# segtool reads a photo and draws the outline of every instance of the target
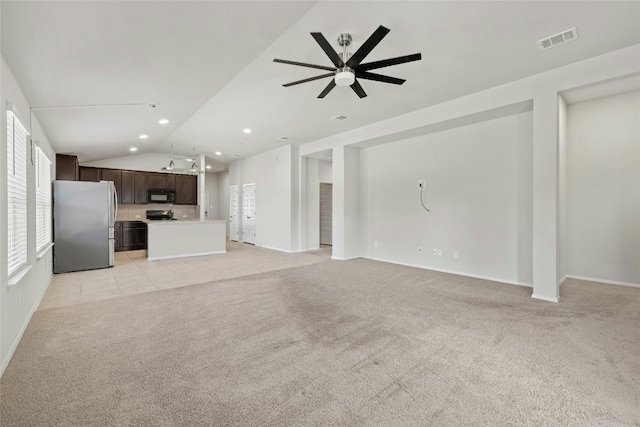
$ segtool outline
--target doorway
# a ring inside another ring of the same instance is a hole
[[[254,182],[253,184],[246,184],[242,186],[243,202],[242,233],[242,239],[244,243],[256,244],[255,243],[256,207],[256,186]]]
[[[238,193],[238,185],[230,186],[229,221],[229,240],[238,242],[239,237],[238,210],[239,206]]]
[[[320,233],[319,241],[320,245],[332,245],[332,183],[327,183],[319,182],[319,235]]]

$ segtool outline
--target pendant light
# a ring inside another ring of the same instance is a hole
[[[191,168],[190,167],[191,172],[197,172],[198,170],[198,166],[195,160],[196,159],[195,150],[195,145],[193,148],[193,152]]]
[[[172,144],[171,146],[171,150],[169,166],[165,169],[170,171],[174,169],[175,165],[173,155],[172,148]]]

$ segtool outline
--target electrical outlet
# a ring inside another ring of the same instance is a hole
[[[459,253],[458,251],[454,251],[453,254],[453,258],[458,259],[459,257]]]
[[[442,255],[442,252],[439,248],[437,251],[437,255],[440,256]]]
[[[136,220],[137,219],[141,218],[141,215],[135,215]]]
[[[419,190],[420,191],[424,190],[426,186],[426,180],[418,180]]]
[[[418,247],[418,253],[422,253],[422,247]]]
[[[437,255],[438,250],[437,249],[433,249],[432,252],[433,255]]]
[[[186,215],[181,216],[184,218],[187,218],[189,216],[185,214]]]

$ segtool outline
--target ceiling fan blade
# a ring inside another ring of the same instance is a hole
[[[331,71],[335,71],[335,67],[331,67],[313,64],[304,63],[286,60],[279,59],[275,59],[272,61],[279,63],[306,67]]]
[[[318,96],[317,98],[323,98],[336,86],[335,81],[336,80],[332,79],[322,92]]]
[[[357,80],[350,86],[357,95],[361,98],[363,98],[367,96],[363,89]]]
[[[365,72],[357,72],[356,74],[357,78],[371,80],[394,84],[401,85],[407,80],[387,76],[373,73]]]
[[[377,61],[376,61],[359,65],[358,68],[359,71],[366,71],[400,64],[414,61],[421,60],[421,52],[416,54],[409,55]]]
[[[332,77],[336,75],[333,72],[331,73],[324,74],[309,78],[289,83],[282,85],[285,87],[287,87],[295,85],[312,81],[328,77]]]
[[[377,45],[388,33],[390,30],[383,26],[379,26],[376,30],[347,61],[347,66],[352,68],[356,68],[360,63]]]
[[[313,37],[333,63],[337,68],[343,67],[344,63],[338,54],[322,34],[318,32],[310,33]]]

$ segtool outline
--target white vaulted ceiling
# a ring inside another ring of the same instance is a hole
[[[398,2],[370,1],[226,2],[148,1],[138,2],[2,2],[2,54],[15,75],[32,107],[90,104],[160,103],[155,109],[147,105],[36,110],[36,114],[57,152],[79,154],[81,162],[126,155],[133,144],[143,152],[168,152],[172,143],[176,153],[189,154],[193,148],[210,156],[221,150],[221,164],[255,154],[287,144],[302,144],[640,42],[640,2]],[[421,52],[423,60],[378,70],[382,74],[408,79],[403,86],[361,80],[368,97],[360,99],[349,88],[337,87],[324,99],[316,98],[329,81],[325,79],[286,88],[282,84],[325,73],[319,70],[274,63],[274,58],[327,65],[331,63],[309,33],[320,31],[337,50],[336,36],[344,31],[353,34],[352,53],[381,24],[392,30],[364,62]],[[573,27],[578,29],[579,39],[542,52],[537,40]],[[159,118],[169,118],[168,126],[157,125]],[[329,120],[336,115],[348,116],[346,121]],[[144,142],[137,138],[142,133],[150,135]],[[241,132],[247,127],[254,131],[248,136]]]

